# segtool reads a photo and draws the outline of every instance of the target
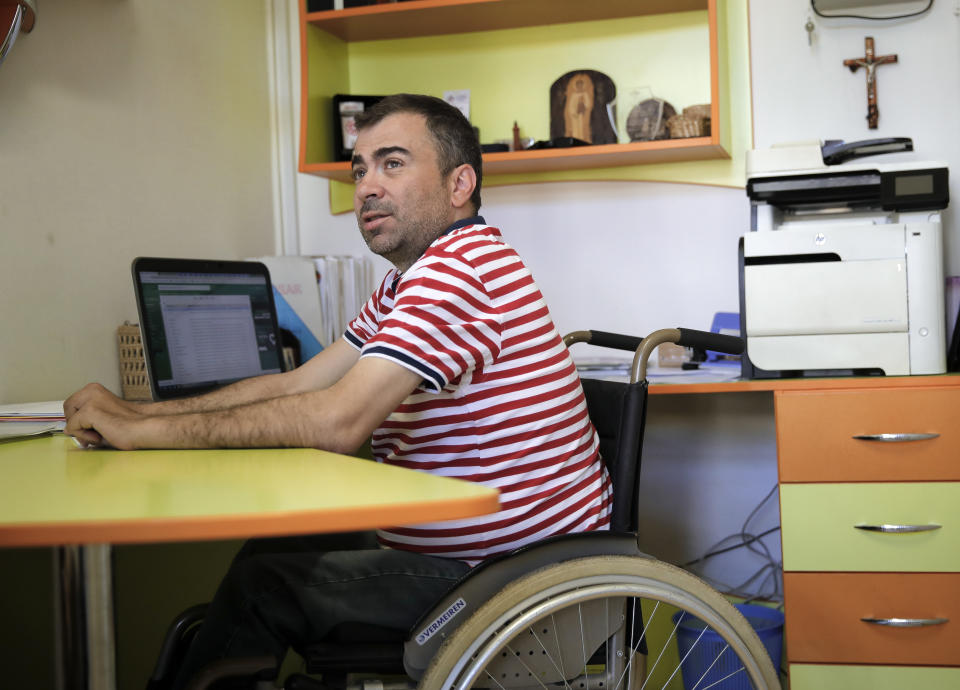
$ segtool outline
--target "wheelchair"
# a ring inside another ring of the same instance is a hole
[[[300,651],[308,675],[295,674],[284,681],[287,690],[396,690],[416,687],[422,690],[510,689],[515,690],[636,690],[640,688],[780,688],[779,675],[753,628],[725,597],[694,575],[643,553],[638,544],[638,483],[648,388],[646,373],[648,357],[663,343],[733,354],[743,352],[741,338],[687,329],[661,329],[643,339],[598,331],[577,331],[564,337],[567,347],[579,343],[634,352],[629,382],[582,378],[589,416],[597,429],[601,454],[612,477],[613,495],[611,531],[563,535],[540,541],[476,566],[428,611],[409,632],[366,626],[340,626],[329,639]],[[189,609],[171,626],[147,690],[162,690],[175,675],[177,661],[203,616],[203,606]],[[193,678],[191,690],[230,676],[271,678],[276,672],[274,658],[218,661]]]

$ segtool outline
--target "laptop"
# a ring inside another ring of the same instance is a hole
[[[204,393],[244,378],[282,371],[283,355],[270,276],[267,267],[259,262],[140,257],[134,260],[132,268],[146,368],[154,400],[165,400]]]

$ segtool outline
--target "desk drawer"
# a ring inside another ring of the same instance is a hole
[[[781,392],[775,398],[780,482],[825,481],[899,481],[960,480],[960,431],[956,422],[956,410],[960,408],[960,388],[908,388],[900,389]],[[936,438],[895,442],[857,439],[853,436],[878,434],[939,434]]]
[[[859,666],[820,665],[810,664],[791,664],[789,668],[790,676],[790,690],[902,690],[907,689],[934,690],[955,690],[960,687],[960,668],[929,667]]]
[[[960,483],[931,483],[823,484],[782,484],[780,488],[782,545],[785,571],[863,571],[960,572]],[[855,525],[897,525],[922,527],[940,525],[937,529],[908,533],[887,533],[857,529]]]
[[[960,574],[926,573],[907,574],[893,573],[785,573],[784,580],[787,649],[791,662],[935,665],[960,666]],[[906,627],[864,622],[863,617],[879,619],[908,619],[918,624]]]

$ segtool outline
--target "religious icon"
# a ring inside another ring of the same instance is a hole
[[[865,37],[865,57],[845,60],[843,64],[854,73],[861,67],[865,68],[866,76],[868,109],[867,116],[869,129],[877,129],[879,113],[877,102],[876,81],[876,68],[881,65],[899,62],[896,54],[876,57],[874,50],[874,37]]]
[[[617,142],[615,115],[616,88],[611,78],[596,70],[577,70],[563,75],[553,83],[550,90],[551,112],[551,138],[555,140],[566,137],[594,144],[608,144]]]

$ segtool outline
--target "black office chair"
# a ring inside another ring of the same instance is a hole
[[[321,676],[322,682],[298,673],[286,680],[288,690],[315,688],[334,690],[348,687],[349,676],[358,672],[399,675],[418,681],[424,690],[459,688],[634,688],[647,676],[663,672],[660,663],[676,647],[680,626],[692,622],[723,640],[723,646],[710,652],[711,663],[705,669],[691,668],[690,651],[669,673],[695,674],[709,685],[717,674],[747,674],[754,688],[779,688],[777,673],[753,629],[724,597],[696,577],[644,554],[638,546],[638,483],[647,392],[646,367],[650,354],[663,342],[736,354],[744,348],[739,338],[683,329],[663,329],[643,339],[598,331],[579,331],[563,338],[567,347],[578,342],[635,352],[629,383],[586,378],[582,382],[589,414],[599,434],[600,450],[613,479],[612,531],[564,535],[541,541],[479,565],[466,575],[408,632],[368,626],[339,626],[328,639],[302,650],[307,673]],[[270,672],[273,659],[242,661],[246,668],[233,670],[228,662],[215,667],[195,685],[200,688],[214,678],[239,673]],[[159,690],[173,672],[159,663],[150,690]],[[652,645],[654,663],[647,669],[646,653]],[[666,603],[680,618],[664,615]]]

